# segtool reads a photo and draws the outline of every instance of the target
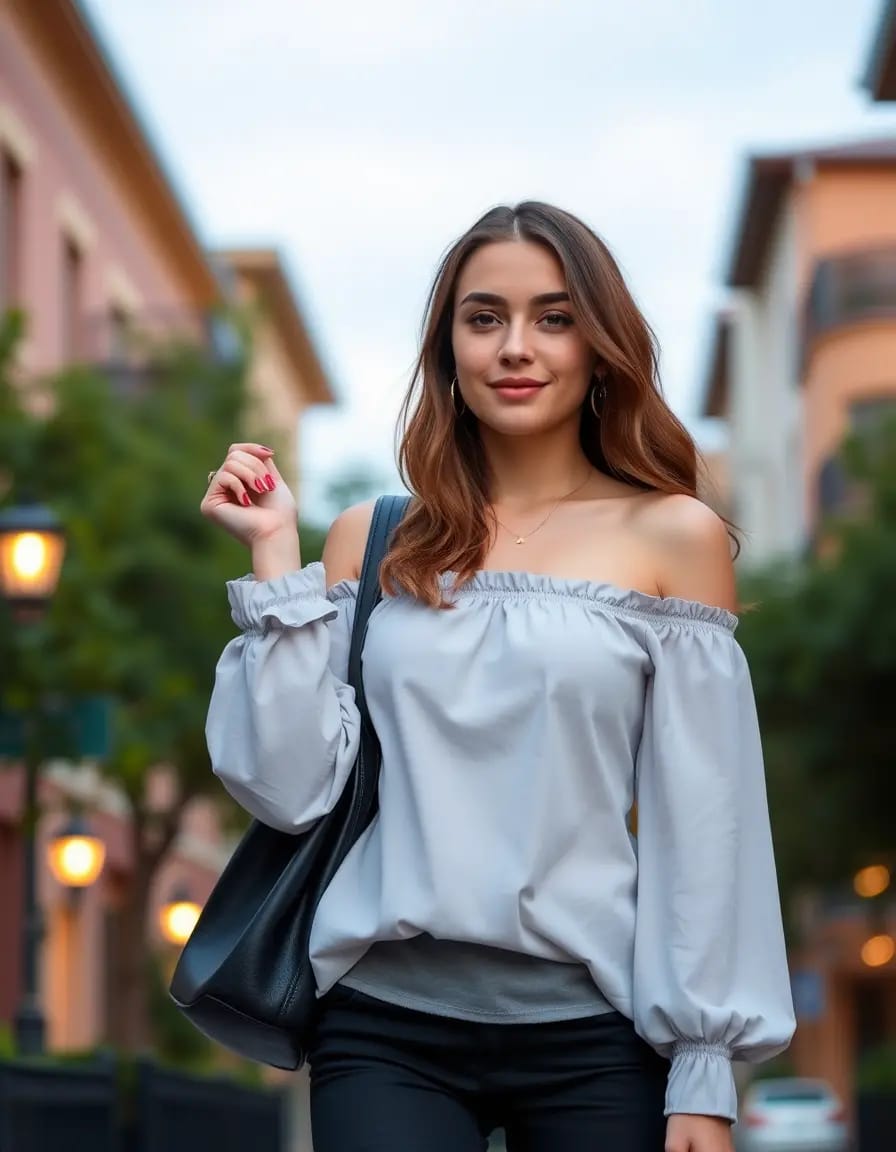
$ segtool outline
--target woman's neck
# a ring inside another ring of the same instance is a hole
[[[524,510],[557,500],[578,487],[588,488],[587,481],[597,473],[585,455],[577,438],[572,443],[567,435],[511,438],[491,436],[483,430],[482,440],[491,480],[490,489],[491,502],[497,506]]]

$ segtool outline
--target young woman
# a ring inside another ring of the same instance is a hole
[[[756,717],[747,667],[733,636],[735,593],[728,528],[696,495],[695,448],[659,393],[654,340],[607,248],[580,220],[542,203],[491,210],[448,251],[431,294],[418,368],[406,405],[401,464],[414,501],[380,573],[388,594],[371,618],[364,654],[365,687],[383,753],[379,815],[348,856],[319,905],[310,945],[322,1010],[310,1057],[315,1152],[475,1152],[497,1125],[514,1152],[729,1152],[736,1103],[731,1061],[766,1059],[786,1047],[794,1028]],[[214,769],[236,800],[261,821],[297,833],[332,809],[355,758],[360,720],[345,674],[353,604],[372,509],[355,506],[335,520],[321,563],[301,567],[295,504],[266,448],[237,443],[212,478],[201,510],[251,548],[253,576],[228,584],[234,619],[242,631],[220,658],[207,733]]]

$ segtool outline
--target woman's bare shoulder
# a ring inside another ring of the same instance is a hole
[[[710,507],[697,498],[682,494],[655,493],[646,499],[637,501],[630,526],[641,538],[656,566],[657,582],[661,595],[695,601],[736,611],[737,598],[730,537],[726,524]]]
[[[324,548],[322,559],[326,570],[328,586],[332,586],[342,580],[359,580],[367,541],[376,501],[371,500],[350,507],[342,512],[331,525]]]

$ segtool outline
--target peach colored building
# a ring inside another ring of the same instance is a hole
[[[744,561],[751,565],[801,551],[811,544],[822,514],[848,503],[851,492],[836,455],[847,430],[867,427],[896,408],[896,139],[752,157],[728,267],[729,305],[717,316],[705,395],[705,414],[726,420],[729,431],[730,512],[745,534]],[[896,1039],[896,961],[872,967],[862,961],[862,946],[873,930],[855,899],[828,906],[809,902],[801,911],[801,945],[790,953],[799,1026],[790,1053],[799,1073],[825,1077],[850,1100],[856,1063],[865,1050]]]
[[[705,399],[705,414],[728,421],[732,514],[746,534],[744,556],[747,563],[759,563],[803,548],[811,538],[821,515],[849,498],[836,456],[846,430],[877,420],[896,398],[896,139],[752,157],[727,277],[731,301],[716,321]]]
[[[209,309],[223,299],[252,303],[258,318],[250,377],[254,398],[253,425],[273,431],[289,449],[279,462],[296,487],[299,463],[291,458],[298,442],[298,423],[308,405],[333,403],[333,394],[277,253],[272,250],[214,255],[207,252],[77,0],[0,0],[0,311],[15,305],[27,312],[28,332],[18,368],[25,388],[71,361],[93,362],[111,371],[122,363],[122,334],[129,324],[160,335],[188,335],[215,348]],[[109,911],[122,899],[131,867],[126,830],[129,812],[121,795],[94,771],[57,762],[44,767],[41,783],[40,855],[74,798],[84,804],[108,848],[102,879],[74,904],[45,871],[38,885],[47,928],[42,952],[43,996],[52,1046],[81,1048],[102,1040],[112,1006],[106,1003],[106,931]],[[213,802],[194,802],[157,881],[147,933],[153,948],[159,944],[156,913],[181,886],[202,903],[229,853]],[[0,1022],[10,1020],[18,1002],[21,847],[17,824],[22,802],[20,778],[14,766],[0,771],[0,909],[6,946],[0,949]],[[152,784],[163,796],[168,782],[161,770]]]

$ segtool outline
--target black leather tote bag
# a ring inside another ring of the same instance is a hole
[[[171,998],[201,1032],[244,1058],[285,1069],[295,1069],[304,1062],[316,1012],[316,986],[309,958],[309,935],[319,899],[348,852],[377,811],[380,749],[368,715],[361,674],[361,652],[370,612],[381,597],[378,570],[391,534],[406,510],[408,497],[381,497],[376,504],[364,558],[349,657],[349,676],[362,718],[361,750],[336,808],[299,836],[280,832],[256,821],[249,826],[214,888],[180,957],[170,985]],[[297,747],[297,771],[301,771],[300,751]]]

